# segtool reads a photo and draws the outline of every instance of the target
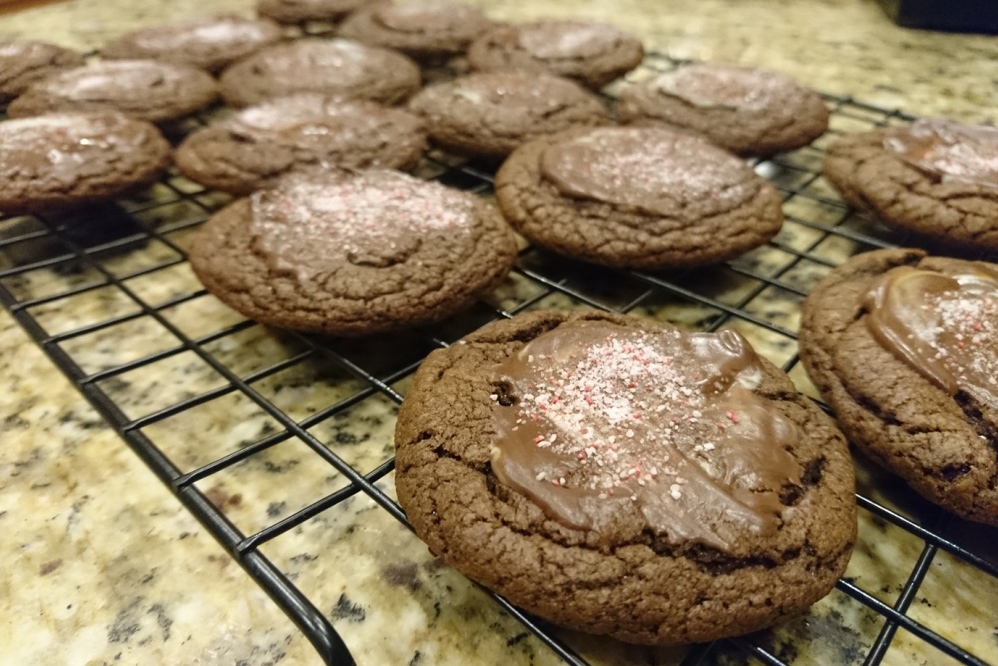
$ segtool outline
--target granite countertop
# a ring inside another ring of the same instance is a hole
[[[4,664],[113,664],[117,663],[266,664],[320,663],[309,643],[110,429],[4,310],[0,312],[0,534],[0,642]],[[582,16],[613,21],[641,36],[649,48],[680,57],[720,60],[775,68],[821,90],[920,115],[943,115],[969,121],[996,121],[998,38],[905,31],[890,24],[874,0],[834,0],[829,2],[628,0],[511,0],[479,3],[495,18],[521,20],[542,16]],[[558,658],[461,576],[439,564],[413,536],[366,498],[356,497],[268,544],[263,549],[330,617],[360,664],[557,664]],[[307,456],[294,441],[275,447],[257,462],[233,468],[200,487],[244,531],[251,532],[331,492],[342,481],[327,468],[302,465]],[[191,0],[73,0],[0,14],[0,37],[34,37],[91,50],[128,29],[204,14],[204,3]],[[998,631],[994,611],[998,582],[944,553],[937,553],[908,614],[991,663],[998,663]],[[805,617],[783,625],[766,640],[773,650],[797,663],[851,663],[862,656],[881,628],[882,618],[836,591]],[[161,421],[144,432],[187,469],[273,431],[273,424],[253,406],[231,395],[222,405]],[[891,605],[924,545],[919,539],[861,510],[860,540],[847,576]],[[181,353],[164,360],[151,375],[128,373],[107,387],[130,416],[146,414],[178,399],[219,385],[210,370]],[[319,439],[340,444],[350,463],[367,471],[390,457],[394,406],[375,394],[312,430]],[[351,379],[319,364],[300,364],[260,385],[274,402],[298,419],[357,390]],[[139,320],[68,344],[67,348],[90,372],[162,349],[163,332]],[[245,375],[262,358],[294,355],[294,343],[258,326],[218,342],[210,352]],[[113,293],[98,290],[51,304],[33,313],[53,330],[66,330],[119,312]],[[597,664],[671,664],[686,650],[651,650],[565,633],[571,646]],[[241,320],[211,298],[202,298],[177,309],[170,320],[192,337]],[[130,284],[150,303],[198,288],[191,272],[183,264]],[[901,630],[884,663],[948,663],[947,658]],[[26,295],[49,293],[82,278],[78,274],[43,273],[6,285]],[[900,485],[893,479],[863,472],[860,487],[909,516],[921,508],[892,503]],[[113,271],[164,258],[170,250],[151,244],[107,263]],[[778,363],[794,353],[788,342],[746,330],[755,345]],[[645,315],[697,321],[708,314],[651,301],[640,308]],[[974,550],[996,537],[994,530],[956,524],[953,534]],[[795,308],[760,298],[758,308],[792,331],[796,326]],[[497,296],[503,304],[528,298],[529,285],[509,282]],[[762,251],[752,258],[762,272],[779,264],[778,252]],[[807,241],[807,228],[789,224],[782,237],[789,244]],[[249,10],[252,1],[217,0],[210,10]],[[833,244],[817,250],[837,259],[852,249]],[[794,277],[807,287],[821,272],[802,269]],[[169,236],[180,248],[190,241],[189,229]],[[715,661],[741,664],[742,658],[720,651]],[[805,392],[812,390],[798,371],[794,378]]]

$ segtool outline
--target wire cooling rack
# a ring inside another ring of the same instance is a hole
[[[363,610],[351,601],[349,584],[327,613],[303,589],[314,556],[269,556],[268,547],[290,533],[307,542],[336,521],[323,518],[358,497],[408,527],[392,492],[391,427],[408,380],[426,354],[495,319],[538,308],[591,307],[664,319],[700,330],[734,327],[792,376],[804,392],[815,395],[797,361],[795,334],[800,302],[817,279],[855,252],[906,242],[875,222],[852,213],[818,176],[826,144],[841,133],[911,121],[911,116],[826,94],[832,113],[831,131],[812,146],[753,165],[782,191],[787,225],[771,243],[721,267],[671,273],[622,271],[582,265],[525,245],[507,283],[466,312],[442,324],[399,335],[343,340],[269,330],[240,318],[206,294],[187,269],[185,250],[194,229],[229,200],[171,173],[143,196],[58,217],[0,218],[0,301],[106,420],[305,634],[327,664],[355,663],[334,624],[349,638],[350,618]],[[860,535],[851,567],[830,596],[807,615],[770,631],[671,653],[644,652],[632,663],[730,664],[879,663],[998,663],[998,561],[995,530],[967,524],[922,501],[897,480],[858,459]],[[486,591],[519,632],[505,643],[512,649],[533,633],[538,646],[571,665],[610,663],[592,655],[583,638],[535,619]],[[492,169],[434,153],[420,166],[419,175],[486,196],[491,195]],[[675,61],[654,54],[621,86],[676,65]],[[258,468],[282,474],[281,490],[264,490]],[[296,454],[284,462],[275,452],[294,445]],[[208,114],[191,122],[187,130],[209,121]],[[437,597],[436,611],[449,600]]]

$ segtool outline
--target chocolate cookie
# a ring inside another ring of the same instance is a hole
[[[601,100],[572,81],[548,74],[524,72],[487,72],[473,74],[428,87],[416,94],[408,105],[410,109],[425,118],[430,135],[436,143],[456,153],[490,157],[504,157],[518,146],[532,139],[576,127],[597,126],[609,123],[609,115]]]
[[[870,210],[889,225],[941,240],[998,250],[998,128],[987,126],[970,126],[939,119],[923,119],[905,127],[890,127],[845,136],[830,147],[824,165],[823,174],[840,192],[845,200],[858,208]]]
[[[151,60],[121,60],[101,62],[61,72],[32,85],[7,107],[8,117],[17,118],[56,112],[119,111],[133,117],[154,122],[170,121],[189,114],[210,104],[217,97],[217,89],[214,79],[204,71],[190,66]]]
[[[492,205],[480,197],[393,171],[373,170],[357,173],[327,172],[288,176],[273,189],[260,191],[221,210],[197,234],[190,256],[191,265],[206,288],[230,306],[253,320],[280,327],[342,335],[360,335],[403,328],[441,320],[470,304],[476,295],[505,277],[516,255],[514,237]]]
[[[132,188],[155,180],[169,164],[170,146],[153,125],[115,113],[89,113],[85,114],[57,114],[0,122],[0,211],[8,215],[74,206],[112,198]]]
[[[620,95],[617,107],[620,122],[662,123],[672,127],[692,130],[705,136],[718,145],[742,156],[767,156],[806,145],[827,131],[829,113],[819,94],[778,73],[763,70],[714,64],[690,64],[664,73],[627,88]]]
[[[697,266],[725,261],[769,241],[782,226],[781,199],[775,188],[743,162],[702,138],[661,128],[606,128],[571,130],[527,143],[513,152],[497,173],[495,183],[498,202],[508,221],[529,240],[561,254],[603,265],[632,268],[658,268]]]
[[[338,31],[340,36],[375,45],[398,50],[420,61],[433,61],[465,52],[471,42],[494,25],[479,9],[470,6],[433,0],[422,1],[400,5],[384,2],[378,3],[353,13],[343,22]]]
[[[336,21],[367,4],[369,0],[259,0],[257,7],[258,15],[286,24],[296,24],[311,21]]]
[[[229,67],[221,76],[222,94],[227,103],[239,107],[257,103],[266,99],[302,92],[314,92],[354,99],[362,99],[388,104],[395,104],[405,100],[420,87],[421,78],[418,66],[404,55],[385,49],[364,45],[350,40],[309,38],[270,46]]]
[[[998,275],[998,265],[929,256],[917,249],[888,249],[857,255],[821,280],[804,303],[799,338],[800,356],[811,379],[831,405],[850,440],[877,461],[898,474],[927,499],[971,520],[998,526],[998,448]]]
[[[426,148],[426,135],[420,118],[402,110],[386,108],[371,102],[341,100],[316,94],[303,93],[295,96],[281,98],[250,107],[193,133],[178,146],[175,156],[176,167],[187,177],[211,188],[239,194],[244,194],[273,185],[278,178],[288,173],[317,167],[382,168],[412,169],[418,164]]]
[[[489,325],[448,348],[432,352],[419,369],[400,409],[395,435],[397,496],[417,534],[447,563],[530,612],[562,625],[631,642],[662,645],[705,641],[758,630],[800,612],[829,592],[848,562],[856,531],[853,468],[843,436],[817,407],[798,394],[786,375],[757,355],[737,332],[689,333],[660,322],[590,311],[569,315],[540,311]]]
[[[521,70],[533,72],[548,72],[577,80],[589,87],[598,89],[634,68],[642,61],[644,53],[641,43],[635,38],[612,25],[588,21],[566,20],[542,20],[527,23],[497,27],[473,42],[468,51],[468,60],[473,69],[486,71],[503,70]]]
[[[105,45],[101,52],[102,57],[112,59],[157,59],[189,65],[213,72],[221,69],[236,60],[246,56],[281,38],[282,32],[280,26],[268,20],[246,18],[236,15],[221,15],[170,25],[146,28],[129,33]]]
[[[58,72],[84,65],[83,54],[55,45],[39,41],[19,41],[17,42],[0,42],[0,103],[5,103],[23,93],[29,85]]]

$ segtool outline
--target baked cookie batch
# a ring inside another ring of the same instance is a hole
[[[368,3],[355,0],[260,0],[257,19],[226,15],[133,32],[107,45],[97,62],[42,42],[0,43],[0,94],[8,119],[0,123],[0,213],[43,213],[118,196],[158,179],[170,164],[193,181],[240,197],[203,224],[190,250],[191,267],[208,290],[238,312],[269,326],[355,337],[434,323],[454,314],[503,281],[517,255],[516,232],[543,249],[585,262],[628,269],[691,269],[732,259],[773,239],[783,224],[780,193],[741,158],[764,157],[808,145],[828,129],[828,111],[819,95],[774,72],[708,63],[684,65],[623,87],[612,109],[598,92],[643,61],[641,42],[611,25],[570,19],[501,24],[472,8],[448,2]],[[488,325],[424,360],[401,407],[396,432],[398,498],[417,533],[442,560],[527,610],[560,625],[636,643],[664,645],[704,641],[756,631],[802,611],[829,592],[846,568],[856,536],[855,479],[847,441],[834,422],[734,331],[702,334],[631,316],[585,311],[528,313]],[[859,254],[823,279],[804,302],[799,338],[801,360],[850,441],[930,500],[967,519],[998,526],[998,347],[998,265],[929,255],[922,250],[896,249]],[[998,250],[998,129],[924,120],[840,138],[829,149],[824,173],[848,203],[923,238]],[[431,146],[497,168],[494,200],[409,176]],[[220,100],[236,109],[169,146],[181,119]],[[333,38],[303,36],[298,26],[315,20],[335,24]],[[463,74],[423,86],[428,74],[447,64]]]

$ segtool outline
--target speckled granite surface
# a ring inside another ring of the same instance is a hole
[[[5,664],[191,663],[196,664],[318,664],[308,642],[104,423],[4,311],[0,311],[0,557],[0,643]],[[640,34],[650,47],[682,57],[712,58],[770,66],[823,90],[921,114],[943,114],[971,120],[994,118],[998,97],[994,76],[998,39],[901,31],[889,24],[873,0],[815,3],[603,1],[488,2],[488,11],[498,18],[521,19],[544,15],[583,15],[612,20]],[[356,496],[267,544],[262,549],[334,623],[360,664],[558,664],[557,657],[466,580],[431,557],[417,539],[368,499]],[[312,356],[253,384],[254,388],[297,421],[343,399],[357,400],[348,409],[312,425],[308,431],[359,470],[369,471],[390,457],[394,404],[379,394],[361,394],[363,385],[332,364]],[[293,437],[197,485],[240,530],[250,534],[343,486],[343,478]],[[729,268],[712,269],[691,277],[691,287],[715,300],[713,305],[695,305],[632,280],[567,267],[564,283],[613,308],[638,300],[634,312],[697,326],[710,325],[730,306],[793,332],[797,325],[797,293],[745,280]],[[991,663],[998,663],[997,581],[947,554],[936,552],[908,615]],[[78,0],[0,16],[0,35],[39,36],[78,48],[93,48],[130,27],[195,15],[204,4],[187,0],[129,3]],[[281,428],[240,393],[232,392],[141,429],[186,472]],[[806,615],[754,640],[795,664],[859,664],[884,624],[881,616],[837,590]],[[98,383],[132,419],[226,384],[217,371],[182,350],[146,367]],[[893,604],[924,547],[923,541],[861,509],[859,544],[846,576],[885,604]],[[170,331],[144,317],[60,344],[89,373],[178,346]],[[252,326],[204,345],[221,365],[242,377],[304,351],[292,338]],[[785,249],[809,250],[815,258],[838,261],[856,248],[847,238],[826,239],[803,221],[829,222],[842,216],[842,209],[805,196],[787,201],[788,222],[778,239]],[[136,306],[111,288],[100,288],[31,309],[51,334],[134,311]],[[595,664],[678,664],[687,650],[650,650],[563,632],[566,643]],[[740,259],[735,267],[806,289],[829,269],[816,261],[796,262],[787,251],[771,246]],[[206,295],[162,310],[166,320],[191,337],[205,336],[242,320]],[[141,301],[153,307],[200,288],[184,263],[127,280]],[[190,241],[190,228],[169,229],[170,221],[202,215],[194,204],[159,186],[147,196],[158,205],[139,216],[181,249]],[[92,269],[41,271],[3,282],[20,299],[43,296],[101,279]],[[891,478],[862,469],[861,491],[921,523],[938,515]],[[101,258],[101,266],[119,277],[176,257],[176,251],[160,241],[143,241]],[[884,657],[887,664],[957,663],[902,629]],[[777,364],[794,357],[793,341],[746,319],[728,320]],[[821,155],[807,148],[762,172],[791,190]],[[384,377],[422,352],[391,338],[378,341],[398,354],[355,356]],[[954,522],[946,534],[994,561],[998,532]],[[513,308],[543,293],[534,282],[514,276],[493,295],[502,307]],[[30,244],[0,250],[0,268],[53,248]],[[708,663],[745,664],[742,654],[732,647],[712,651]],[[833,129],[844,132],[867,127],[872,118],[835,118]],[[529,307],[577,307],[566,296],[550,295]],[[820,180],[803,186],[809,195],[834,197]],[[855,217],[844,225],[879,235],[884,232]],[[220,0],[213,10],[247,8],[248,1]],[[792,376],[806,392],[813,391],[797,367]],[[391,477],[380,483],[390,495]],[[1,239],[12,224],[0,223]]]

